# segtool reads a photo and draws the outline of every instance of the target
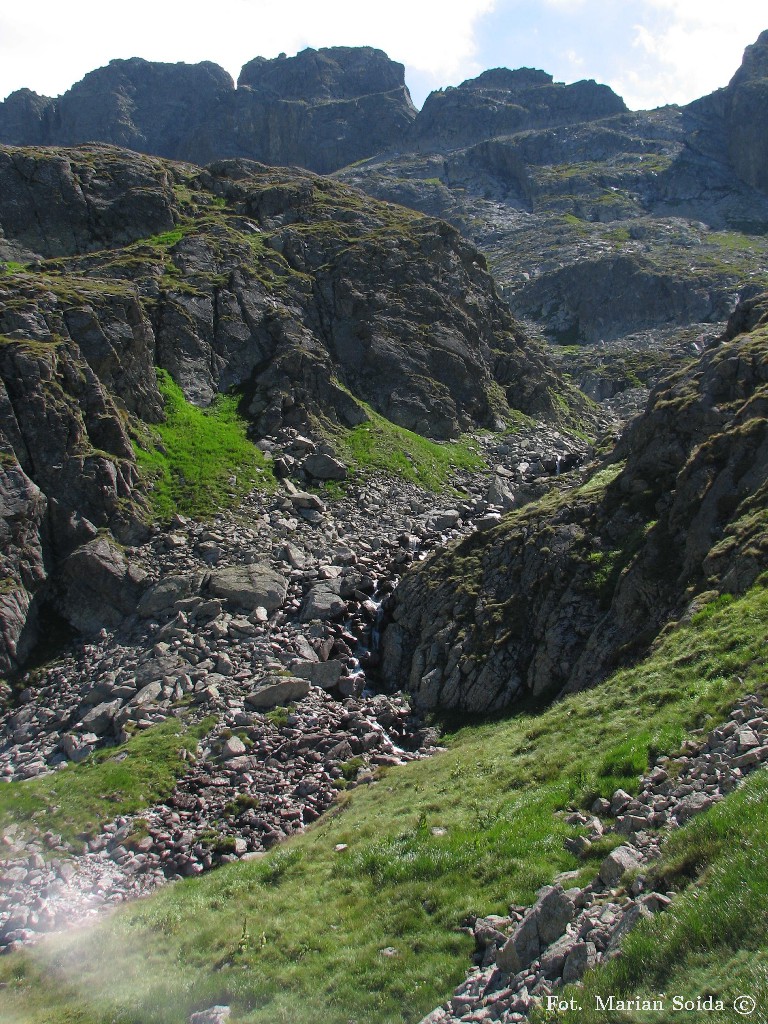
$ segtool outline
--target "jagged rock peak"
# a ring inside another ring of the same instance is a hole
[[[238,89],[226,70],[213,63],[167,64],[137,58],[115,61],[91,72],[59,98],[40,97],[28,90],[19,90],[0,105],[0,142],[12,145],[70,146],[86,142],[106,142],[154,155],[201,164],[228,157],[244,157],[275,165],[299,165],[324,174],[398,144],[417,114],[404,82],[404,68],[373,47],[338,47],[319,50],[307,49],[293,58],[255,59],[243,68]]]
[[[464,82],[458,87],[432,92],[427,98],[413,126],[412,137],[417,149],[454,149],[468,146],[484,140],[521,131],[591,121],[627,112],[626,104],[610,87],[585,80],[568,85],[553,81],[552,76],[541,70],[526,68],[515,69],[495,68]]]
[[[749,81],[768,78],[768,30],[764,30],[754,43],[748,46],[745,50],[741,65],[734,75],[729,84],[731,87],[741,85]]]
[[[238,81],[238,87],[246,87],[273,95],[282,99],[309,101],[324,99],[352,99],[375,93],[404,89],[410,104],[410,96],[405,85],[403,65],[391,60],[384,51],[370,47],[341,47],[307,48],[291,58],[284,56],[269,60],[259,56],[243,66]]]
[[[459,88],[475,91],[484,90],[502,90],[512,92],[553,84],[553,76],[542,70],[525,67],[513,70],[503,67],[497,67],[483,72],[475,78],[463,81]]]

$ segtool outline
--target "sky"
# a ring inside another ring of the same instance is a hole
[[[102,0],[80,0],[74,5],[55,0],[37,0],[33,3],[5,3],[0,11],[0,98],[23,86],[48,96],[58,96],[89,71],[116,58],[140,57],[167,62],[210,60],[221,65],[236,79],[241,66],[255,56],[292,55],[307,46],[370,45],[384,50],[403,65],[414,101],[419,107],[430,90],[457,84],[490,67],[539,67],[565,83],[587,78],[610,85],[634,109],[647,109],[669,103],[685,103],[727,84],[740,63],[743,51],[768,25],[764,0],[390,0],[372,5],[361,0],[221,0],[197,9],[189,0],[132,0],[130,6]]]

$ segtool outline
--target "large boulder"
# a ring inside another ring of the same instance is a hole
[[[211,574],[208,584],[208,589],[212,595],[222,598],[234,607],[252,610],[258,607],[264,607],[269,613],[281,607],[285,601],[287,590],[287,580],[267,565],[255,564],[242,566],[231,566],[216,571]]]
[[[497,953],[496,962],[500,969],[512,974],[517,973],[528,966],[543,951],[560,938],[575,915],[575,906],[560,885],[543,887],[534,906],[530,909],[506,942]],[[563,947],[563,961],[569,951]]]
[[[165,576],[146,590],[138,604],[138,613],[142,618],[159,617],[169,614],[173,611],[176,602],[190,598],[198,595],[204,578],[203,574],[197,573]]]
[[[256,689],[245,696],[245,704],[253,710],[265,710],[290,703],[306,697],[310,690],[309,680],[273,675],[264,677]]]
[[[302,605],[300,616],[302,622],[308,622],[314,620],[332,620],[340,618],[346,610],[346,603],[340,596],[341,580],[330,580],[317,584],[310,589]]]
[[[111,629],[119,627],[127,617],[135,613],[143,587],[144,572],[130,564],[121,548],[108,535],[102,535],[72,552],[62,564],[58,579],[58,601],[61,612],[74,627],[86,634],[97,632],[103,628]]]
[[[314,685],[326,690],[333,689],[338,683],[345,670],[344,664],[336,659],[323,662],[314,662],[308,661],[291,664],[291,670],[296,677],[308,680]]]

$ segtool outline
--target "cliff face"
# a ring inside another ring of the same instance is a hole
[[[768,192],[768,31],[764,31],[752,46],[746,49],[742,65],[731,81],[726,91],[727,95],[725,121],[729,157],[739,176],[746,182],[764,192]]]
[[[748,322],[753,329],[714,346],[691,367],[670,378],[652,396],[646,413],[632,423],[609,462],[583,486],[509,516],[492,532],[473,535],[412,571],[397,589],[391,623],[385,631],[383,675],[393,686],[408,688],[421,706],[484,712],[501,710],[528,696],[577,689],[595,683],[620,661],[640,655],[664,627],[697,607],[698,595],[740,593],[750,586],[768,565],[768,535],[765,513],[768,481],[768,328],[764,298],[740,310],[733,331]]]
[[[525,336],[496,292],[481,255],[450,226],[380,202],[308,172],[277,170],[245,161],[223,161],[202,170],[106,146],[69,150],[0,149],[0,253],[14,255],[0,275],[0,489],[6,541],[1,569],[4,637],[0,668],[16,664],[32,641],[35,604],[53,598],[66,616],[73,610],[68,595],[78,594],[77,622],[96,620],[84,603],[76,572],[103,578],[93,597],[112,619],[124,614],[124,595],[136,584],[116,549],[104,549],[102,533],[129,544],[142,534],[146,511],[132,440],[164,416],[155,368],[167,369],[191,401],[206,407],[219,392],[238,389],[258,437],[294,426],[306,431],[347,428],[367,420],[364,401],[399,425],[439,438],[503,421],[513,408],[561,422],[586,409],[585,401]],[[85,544],[88,557],[73,557]]]
[[[416,114],[403,80],[404,68],[373,48],[337,48],[307,49],[293,58],[257,59],[244,66],[236,90],[229,74],[209,61],[197,65],[152,63],[141,59],[117,60],[91,73],[56,100],[21,89],[0,105],[0,141],[14,145],[71,145],[87,142],[106,142],[150,154],[199,163],[236,155],[279,165],[295,164],[325,173],[397,143]]]

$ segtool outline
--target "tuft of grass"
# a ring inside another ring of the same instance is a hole
[[[218,1003],[230,1004],[240,1024],[348,1024],[413,1024],[449,995],[468,969],[471,941],[458,927],[468,914],[504,913],[510,902],[526,903],[559,871],[579,868],[585,881],[596,873],[602,848],[580,861],[564,850],[562,841],[573,832],[559,812],[622,787],[631,791],[653,754],[674,753],[682,735],[717,722],[741,695],[765,688],[768,591],[761,585],[664,636],[643,664],[620,671],[592,690],[570,696],[542,711],[534,706],[504,720],[467,725],[444,739],[447,752],[391,770],[380,782],[343,794],[336,808],[307,832],[257,861],[237,864],[172,886],[115,914],[90,931],[1,959],[0,982],[8,1012],[29,1024],[69,1020],[84,1024],[115,1020],[123,1024],[181,1024],[192,1011]],[[721,946],[714,954],[701,935],[691,935],[690,969],[709,972],[741,958],[766,934],[764,887],[768,866],[755,852],[762,811],[757,809],[743,828],[736,812],[708,839],[698,833],[691,842],[726,858],[728,828],[732,852],[756,859],[740,875],[743,891],[755,886],[742,914],[750,922],[738,926],[736,903],[720,906],[714,889],[710,922]],[[260,942],[241,946],[244,914]],[[677,932],[671,935],[664,959],[671,971]],[[391,946],[397,951],[395,963],[380,950]],[[695,926],[694,910],[679,928]],[[637,959],[637,978],[647,969]]]
[[[198,741],[212,726],[210,719],[186,731],[176,719],[169,719],[132,737],[123,745],[98,751],[81,764],[70,764],[56,772],[31,779],[0,784],[0,824],[4,828],[13,822],[28,830],[53,831],[74,844],[96,834],[102,824],[118,815],[134,813],[168,797],[188,764],[180,755],[183,749],[194,753]]]
[[[458,469],[477,470],[485,467],[485,461],[470,441],[435,442],[391,422],[366,405],[365,409],[369,419],[351,430],[338,440],[339,447],[348,462],[364,473],[373,470],[388,473],[417,484],[436,493],[444,488],[452,473]]]
[[[165,404],[166,421],[152,428],[152,440],[141,444],[134,442],[137,461],[151,487],[149,495],[156,517],[167,521],[176,511],[204,518],[225,507],[230,507],[256,485],[270,489],[275,483],[269,464],[259,449],[247,438],[247,423],[238,413],[239,398],[235,395],[219,396],[207,410],[200,409],[187,401],[180,388],[165,370],[157,370],[158,385]]]

